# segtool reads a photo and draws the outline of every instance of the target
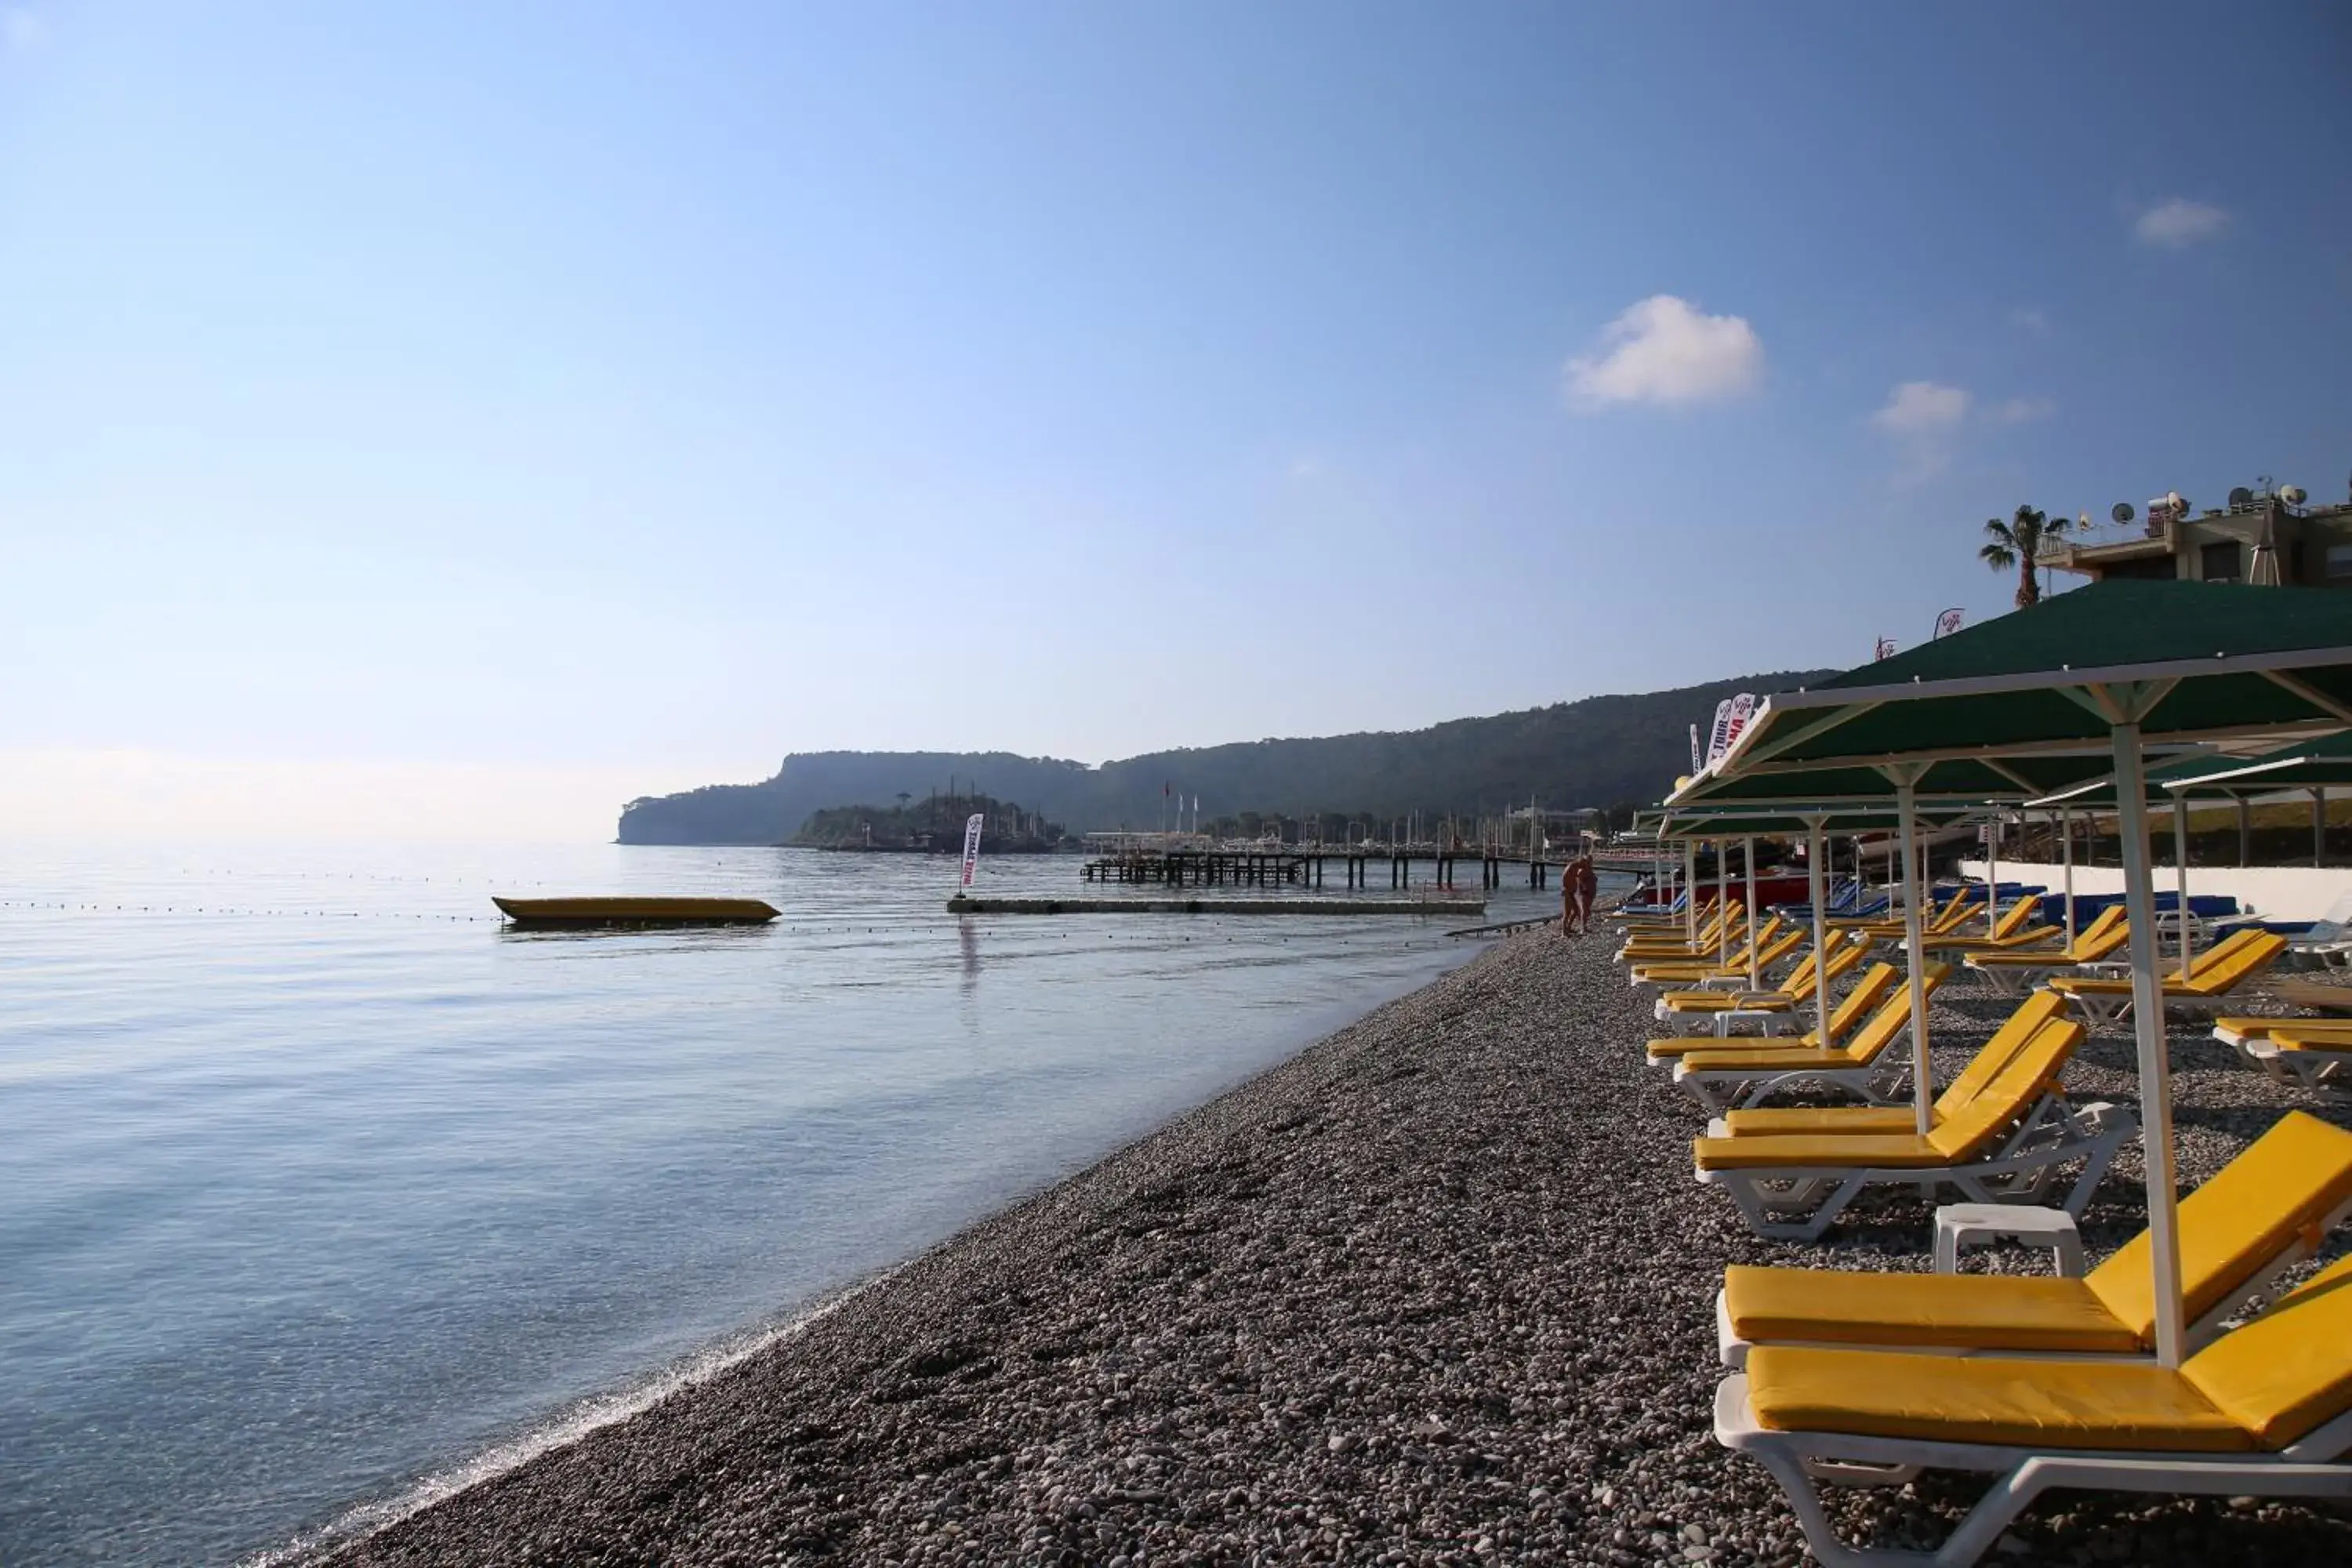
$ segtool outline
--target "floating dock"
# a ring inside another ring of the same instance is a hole
[[[1457,895],[1402,899],[1293,897],[1182,898],[1179,897],[972,897],[960,895],[950,899],[947,908],[951,914],[1024,914],[1050,915],[1108,913],[1286,915],[1376,915],[1454,916],[1483,913],[1486,903],[1481,895]]]
[[[763,923],[776,919],[781,911],[761,900],[720,898],[627,898],[596,897],[542,899],[517,899],[493,896],[493,902],[515,925],[539,927],[726,925]]]

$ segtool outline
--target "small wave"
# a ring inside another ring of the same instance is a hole
[[[448,1470],[426,1476],[395,1497],[358,1505],[325,1526],[241,1561],[238,1568],[286,1568],[309,1562],[331,1550],[377,1532],[477,1484],[515,1469],[543,1454],[583,1438],[596,1430],[636,1415],[669,1395],[699,1384],[804,1331],[896,1274],[895,1268],[875,1275],[791,1320],[687,1358],[638,1385],[583,1400],[543,1426],[490,1448]]]

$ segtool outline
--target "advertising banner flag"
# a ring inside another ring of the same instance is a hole
[[[973,813],[967,821],[960,884],[961,888],[968,889],[973,883],[982,831],[983,813]]]
[[[1943,610],[1937,617],[1934,635],[1937,640],[1961,629],[1964,617],[1964,609],[1959,606]]]
[[[1882,637],[1875,639],[1874,660],[1884,660],[1893,656],[1896,650],[1895,640],[1891,637]]]
[[[1732,700],[1723,748],[1727,752],[1753,716],[1757,700],[1755,694],[1743,692],[1736,695]]]
[[[1728,744],[1728,727],[1733,700],[1727,698],[1718,702],[1711,726],[1709,739],[1705,756],[1705,765],[1712,765],[1723,753]]]
[[[1693,722],[1689,727],[1689,739],[1691,763],[1691,771],[1695,775],[1703,766],[1702,745],[1696,723]]]

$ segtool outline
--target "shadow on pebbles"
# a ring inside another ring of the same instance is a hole
[[[732,1369],[341,1549],[346,1563],[1791,1563],[1805,1560],[1794,1519],[1761,1469],[1712,1442],[1713,1294],[1731,1260],[1828,1267],[1925,1268],[1929,1209],[1914,1196],[1856,1211],[1822,1246],[1768,1244],[1750,1237],[1725,1196],[1693,1183],[1687,1144],[1705,1120],[1641,1060],[1647,1004],[1609,963],[1605,938],[1517,937],[1080,1175],[940,1246]],[[2352,1563],[2352,1521],[2300,1506],[2063,1493],[2045,1497],[1988,1560],[2013,1563]],[[2293,1102],[2344,1116],[2276,1088],[2186,1026],[2177,1031],[2185,1183],[2200,1179]],[[1939,1474],[1909,1488],[1831,1494],[1847,1540],[1915,1548],[1939,1541],[1983,1481]],[[2089,1042],[2069,1079],[2078,1098],[2133,1099],[2129,1036],[2111,1026]],[[1948,1073],[2011,1004],[1956,986],[1936,1009]],[[2137,1162],[2109,1177],[2084,1222],[2094,1249],[2113,1246],[2141,1223]],[[2034,1268],[2027,1254],[1994,1251],[1992,1267]]]

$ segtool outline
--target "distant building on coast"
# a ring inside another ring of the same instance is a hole
[[[2046,542],[2036,559],[2045,567],[2082,574],[2091,578],[2151,578],[2317,587],[2352,587],[2352,505],[2304,506],[2298,491],[2257,494],[2233,489],[2227,507],[2193,515],[2169,497],[2150,503],[2139,532],[2127,537],[2071,536]]]

